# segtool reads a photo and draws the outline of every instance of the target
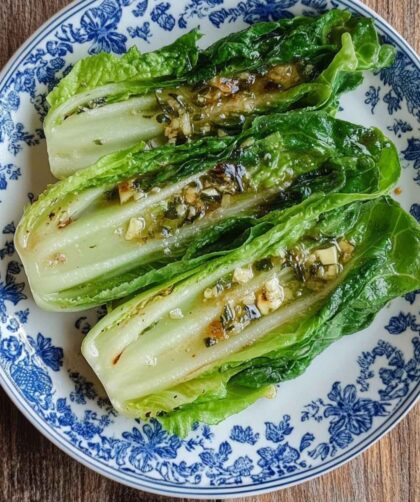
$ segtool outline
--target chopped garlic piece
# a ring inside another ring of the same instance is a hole
[[[277,65],[273,67],[268,71],[267,76],[268,79],[279,84],[284,88],[287,89],[298,83],[300,80],[300,76],[298,71],[296,65],[290,64],[284,64],[282,65]]]
[[[248,282],[253,278],[253,274],[252,267],[249,265],[245,267],[239,267],[234,270],[233,279],[233,281],[238,283],[240,284],[244,284]]]
[[[192,128],[189,114],[187,113],[182,113],[180,117],[180,121],[181,129],[184,135],[184,136],[188,137],[191,136],[192,132]]]
[[[282,287],[279,283],[278,277],[277,276],[273,276],[272,278],[264,283],[264,288],[266,292],[268,298],[276,298],[282,296],[283,299],[284,295],[284,292]]]
[[[210,132],[211,130],[211,126],[209,124],[205,124],[200,128],[200,132],[203,134],[206,134]]]
[[[133,217],[132,219],[131,217],[129,224],[125,237],[126,240],[131,240],[135,238],[140,236],[142,232],[145,228],[145,222],[144,218],[140,217]]]
[[[185,204],[181,203],[176,206],[176,212],[178,217],[184,217],[187,211],[187,207]]]
[[[279,283],[278,279],[275,275],[273,278],[268,281],[264,282],[263,288],[257,295],[257,306],[260,311],[262,315],[266,315],[275,310],[279,308],[283,302],[285,296],[283,287]]]
[[[175,320],[182,319],[184,316],[182,311],[180,308],[176,308],[172,310],[169,313],[170,318]]]
[[[344,239],[343,239],[339,241],[338,245],[340,249],[343,253],[350,253],[354,250],[354,246]]]
[[[247,293],[241,300],[243,304],[248,305],[254,304],[255,302],[255,293],[251,291],[252,292]]]
[[[204,298],[206,299],[210,299],[218,297],[223,291],[224,290],[223,286],[219,283],[217,284],[211,288],[206,288],[204,291]]]
[[[319,266],[316,272],[316,276],[321,279],[324,278],[325,274],[325,268],[323,266]]]
[[[133,182],[133,180],[128,180],[118,184],[118,194],[119,192],[120,203],[123,204],[131,199],[135,195],[136,191]]]
[[[209,188],[202,190],[201,194],[210,198],[218,198],[220,197],[220,193],[214,188]]]
[[[136,202],[137,201],[145,197],[146,195],[146,194],[143,190],[139,189],[136,189],[135,194],[134,192],[133,198]]]
[[[315,254],[319,260],[323,265],[330,265],[337,264],[338,262],[338,258],[337,249],[335,246],[331,246],[331,247],[323,249],[315,250]]]
[[[206,288],[204,291],[204,298],[206,299],[210,299],[214,297],[213,290],[213,288]]]
[[[187,203],[190,204],[194,203],[196,201],[198,193],[198,191],[196,187],[188,186],[184,191],[184,198]]]
[[[328,279],[332,279],[336,277],[340,272],[341,270],[341,266],[338,264],[334,264],[326,267],[324,278]]]
[[[338,244],[342,254],[342,261],[343,263],[347,263],[350,259],[354,249],[354,246],[344,239],[342,239]]]

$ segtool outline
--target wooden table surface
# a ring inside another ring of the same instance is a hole
[[[0,388],[0,501],[17,502],[55,502],[70,501],[75,502],[140,501],[145,502],[179,500],[151,495],[128,488],[106,479],[82,466],[48,441],[28,422]],[[246,499],[253,502],[319,502],[413,502],[420,501],[420,405],[418,404],[407,417],[386,436],[363,454],[327,475],[298,486],[270,494]],[[58,10],[68,4],[68,0],[0,0],[0,68],[4,65],[17,48],[46,20]],[[394,26],[419,53],[420,49],[420,0],[369,0],[365,2]]]

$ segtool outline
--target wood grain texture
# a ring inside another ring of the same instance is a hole
[[[62,452],[41,435],[21,414],[0,389],[0,501],[17,502],[97,502],[120,501],[152,502],[178,500],[154,496],[125,487],[104,478],[82,466]],[[295,487],[263,496],[237,500],[251,502],[409,502],[420,501],[420,407],[418,403],[408,416],[391,432],[366,452],[342,467],[320,478]],[[0,68],[4,65],[13,53],[44,21],[61,8],[68,4],[68,0],[0,0]],[[402,34],[415,49],[420,53],[420,0],[369,0],[365,2],[383,17]]]

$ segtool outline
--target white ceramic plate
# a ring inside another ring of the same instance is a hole
[[[420,391],[420,342],[419,297],[414,293],[396,300],[379,314],[370,328],[337,342],[316,359],[303,376],[281,385],[276,400],[263,400],[215,427],[199,426],[185,441],[169,435],[155,422],[146,424],[116,416],[80,353],[80,342],[99,312],[56,314],[43,312],[35,306],[20,263],[13,249],[13,232],[25,205],[51,181],[40,120],[45,113],[45,96],[69,65],[83,56],[105,50],[122,53],[133,43],[147,51],[171,42],[183,32],[199,25],[205,36],[201,42],[205,45],[252,22],[308,12],[312,14],[336,6],[374,17],[381,35],[398,48],[398,58],[394,66],[375,75],[367,74],[363,85],[342,100],[342,116],[365,125],[377,125],[395,141],[401,154],[403,168],[398,199],[419,221],[420,145],[420,65],[415,53],[384,21],[359,3],[351,0],[176,0],[78,0],[45,24],[13,57],[0,77],[0,380],[6,391],[21,410],[49,439],[82,463],[104,475],[131,486],[158,493],[208,499],[258,494],[308,480],[342,464],[366,448],[397,423],[413,404]]]

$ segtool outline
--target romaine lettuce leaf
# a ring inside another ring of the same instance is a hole
[[[182,36],[170,45],[153,52],[141,53],[133,46],[122,58],[104,52],[78,61],[68,75],[66,75],[47,97],[50,108],[44,123],[51,170],[56,177],[63,178],[81,168],[92,164],[102,156],[134,145],[140,141],[161,135],[162,126],[153,118],[156,110],[156,100],[150,91],[169,82],[176,85],[181,76],[193,68],[197,62],[198,50],[196,43],[200,36],[196,29]],[[138,96],[134,99],[128,99],[133,95]]]
[[[200,53],[196,47],[197,32],[193,31],[177,40],[174,44],[155,52],[141,54],[134,48],[121,58],[106,54],[100,54],[80,60],[48,97],[51,107],[44,123],[51,169],[56,177],[63,178],[79,169],[95,163],[100,157],[133,146],[143,139],[151,147],[167,142],[180,143],[195,137],[237,134],[246,126],[250,117],[273,112],[282,112],[292,109],[318,109],[323,107],[333,113],[337,107],[339,95],[356,87],[362,79],[362,70],[382,68],[392,62],[394,51],[390,46],[380,45],[372,20],[353,16],[346,11],[332,10],[316,18],[299,17],[267,23],[258,23],[243,31],[227,36]]]
[[[147,53],[141,53],[134,45],[121,58],[104,52],[84,58],[78,61],[71,70],[47,96],[47,100],[50,106],[50,115],[47,120],[55,121],[51,116],[58,107],[78,95],[85,96],[83,100],[78,103],[78,107],[93,98],[86,97],[86,93],[103,86],[116,85],[110,92],[116,95],[122,95],[127,92],[124,83],[134,81],[142,82],[147,90],[148,82],[158,79],[175,79],[188,72],[195,66],[198,56],[198,48],[196,43],[200,36],[197,30],[193,30],[179,38],[173,43],[158,50]]]
[[[143,418],[157,417],[169,431],[184,436],[196,421],[215,423],[242,409],[260,397],[273,395],[273,385],[302,373],[315,356],[335,340],[368,326],[378,311],[390,300],[420,286],[420,226],[388,196],[365,202],[356,196],[335,193],[323,197],[316,195],[282,212],[272,212],[261,225],[265,231],[236,250],[203,265],[191,276],[177,279],[143,293],[115,309],[94,327],[83,342],[82,352],[103,383],[116,409],[126,415]]]
[[[263,216],[274,209],[281,210],[297,204],[315,194],[336,192],[356,194],[351,197],[371,198],[387,192],[397,180],[400,172],[398,156],[394,146],[379,130],[355,125],[335,119],[324,113],[296,112],[257,118],[249,129],[237,137],[204,138],[191,143],[177,146],[168,145],[145,151],[142,144],[125,151],[102,158],[98,163],[51,186],[26,210],[16,232],[16,247],[23,261],[35,299],[44,308],[55,310],[78,310],[123,297],[147,286],[164,281],[182,272],[190,271],[211,257],[236,247],[255,236]]]
[[[231,76],[241,72],[285,63],[299,59],[306,59],[316,64],[322,59],[326,67],[341,46],[343,34],[348,33],[352,40],[358,69],[376,69],[393,62],[395,50],[390,45],[380,45],[375,27],[371,19],[352,15],[347,11],[334,9],[317,17],[298,16],[291,19],[282,19],[276,22],[259,22],[245,30],[233,33],[221,39],[199,54],[198,64],[190,76],[197,82],[208,80],[216,75]]]

